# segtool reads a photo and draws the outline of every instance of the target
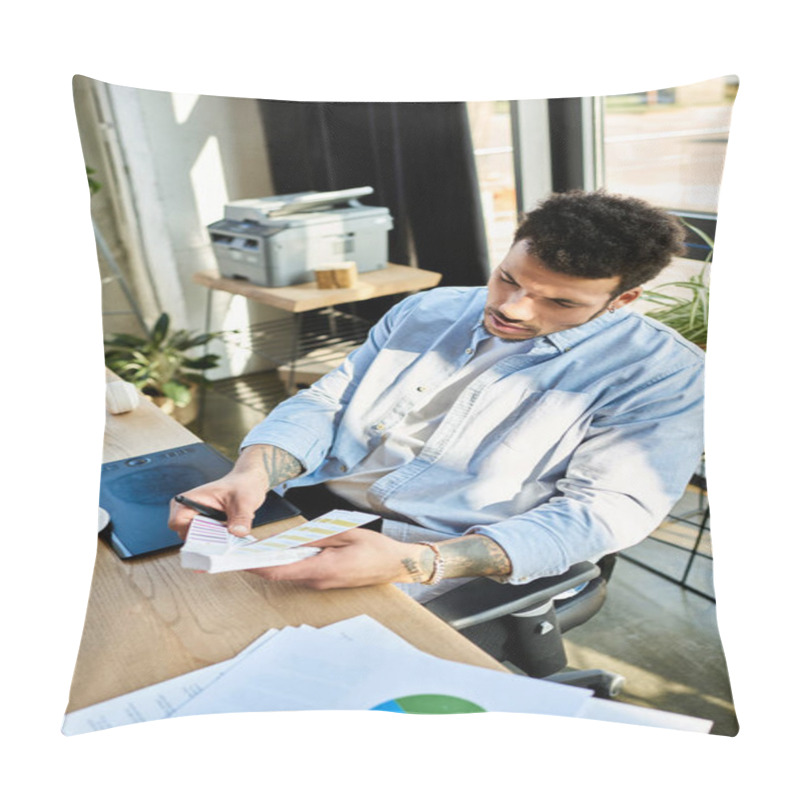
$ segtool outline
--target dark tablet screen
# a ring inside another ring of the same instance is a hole
[[[230,460],[205,443],[197,443],[180,447],[102,464],[99,505],[109,513],[111,521],[104,535],[120,558],[129,558],[181,547],[182,541],[167,525],[170,501],[174,496],[221,477],[233,467]],[[261,525],[299,515],[300,510],[273,492],[269,492],[265,502],[256,514],[253,525]]]

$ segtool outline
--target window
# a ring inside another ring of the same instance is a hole
[[[604,97],[602,105],[604,184],[610,191],[637,196],[668,209],[710,215],[716,215],[719,191],[733,103],[738,85],[737,78],[730,76],[694,84],[654,91]]]
[[[501,261],[507,252],[517,224],[517,201],[515,183],[510,103],[504,101],[468,102],[467,104],[487,238],[490,266],[493,267]]]
[[[645,92],[594,98],[572,98],[537,101],[492,101],[467,103],[491,265],[499,264],[506,252],[516,226],[518,207],[528,210],[553,190],[560,191],[570,188],[602,186],[613,192],[640,197],[658,206],[680,213],[687,221],[713,237],[733,102],[738,88],[738,78],[728,76],[693,84]],[[689,257],[704,259],[708,249],[701,238],[689,233]]]

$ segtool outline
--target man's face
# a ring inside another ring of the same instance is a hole
[[[483,323],[489,333],[505,340],[523,340],[545,335],[581,325],[612,308],[619,308],[637,298],[642,290],[638,287],[614,297],[619,281],[619,277],[590,279],[567,275],[549,270],[536,258],[528,254],[525,241],[519,241],[511,248],[503,261],[493,272],[488,282],[488,298],[484,313]]]

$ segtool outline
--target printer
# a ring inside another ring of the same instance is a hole
[[[221,277],[247,280],[255,285],[279,287],[314,281],[314,268],[342,262],[355,262],[360,273],[387,267],[388,231],[392,229],[392,218],[387,208],[362,205],[358,199],[373,192],[372,187],[365,186],[346,190],[323,192],[308,192],[236,201],[225,205],[225,218],[207,226]]]

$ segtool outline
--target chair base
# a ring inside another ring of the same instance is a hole
[[[607,699],[611,699],[618,696],[624,687],[625,680],[623,676],[609,671],[597,669],[589,670],[569,670],[548,676],[543,679],[552,682],[591,689],[596,697]]]

